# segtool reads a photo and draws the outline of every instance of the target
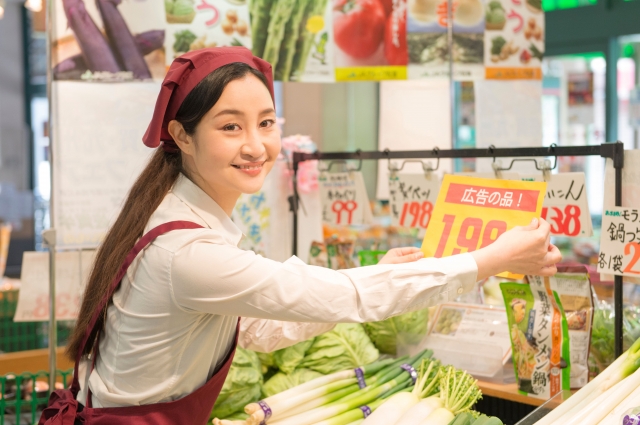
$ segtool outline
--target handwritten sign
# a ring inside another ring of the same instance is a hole
[[[79,311],[81,298],[94,260],[95,250],[59,252],[56,255],[56,320],[75,320]],[[20,294],[16,311],[13,321],[49,321],[49,252],[24,252],[23,257]]]
[[[356,225],[370,223],[372,220],[372,215],[362,173],[358,172],[345,172],[341,173],[322,173],[319,178],[320,191],[322,206],[322,219],[324,223],[335,225]]]
[[[541,217],[550,223],[552,235],[574,237],[591,236],[593,232],[591,217],[587,197],[587,192],[585,184],[585,175],[582,171],[549,175],[547,182],[547,187],[542,210]],[[541,174],[521,175],[522,181],[545,181]]]
[[[251,250],[266,257],[268,243],[271,209],[267,200],[267,194],[263,189],[259,192],[254,194],[243,194],[237,202],[232,216],[234,221],[246,237],[240,243],[242,248]]]
[[[439,192],[441,181],[435,175],[415,174],[390,174],[389,185],[392,225],[413,228],[427,228],[433,212],[433,207]]]
[[[546,182],[527,182],[507,180],[481,179],[461,176],[445,175],[433,214],[421,248],[426,257],[442,257],[473,251],[490,245],[502,234],[514,226],[527,225],[535,217],[540,217]]]
[[[640,264],[636,264],[640,261],[640,209],[621,207],[610,207],[603,210],[600,250],[597,268],[598,272],[618,275],[636,277],[640,277]]]

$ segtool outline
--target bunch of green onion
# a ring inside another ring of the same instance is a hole
[[[245,412],[250,415],[246,422],[247,425],[258,425],[265,422],[271,425],[349,425],[359,421],[382,405],[385,399],[401,391],[405,391],[413,385],[413,378],[401,366],[406,363],[415,369],[421,366],[423,359],[429,359],[433,353],[429,350],[425,350],[410,358],[402,357],[396,360],[385,360],[359,368],[364,377],[365,386],[358,382],[355,370],[339,372],[313,380],[258,402],[245,406]]]

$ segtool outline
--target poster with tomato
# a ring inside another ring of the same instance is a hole
[[[406,80],[406,66],[408,62],[406,38],[406,0],[333,0],[333,32],[335,43],[336,81],[378,80]]]
[[[485,7],[486,22],[485,45],[485,57],[486,79],[541,79],[541,64],[544,52],[544,27],[545,23],[541,0],[490,0]]]
[[[165,49],[166,53],[166,65],[170,65],[175,58],[187,52],[209,47],[240,46],[251,48],[252,44],[248,5],[245,0],[241,1],[219,0],[164,0],[164,6],[166,25]]]
[[[253,53],[272,64],[275,80],[284,81],[315,82],[334,82],[332,19],[332,5],[330,0],[249,0]]]
[[[407,39],[409,60],[408,75],[410,79],[449,76],[449,51],[447,31],[448,21],[448,4],[446,0],[408,0],[407,29]],[[484,79],[484,35],[485,25],[483,0],[454,0],[452,4],[453,20],[453,46],[452,50],[454,66],[453,71],[455,79],[462,80]]]

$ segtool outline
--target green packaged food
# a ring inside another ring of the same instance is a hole
[[[515,373],[520,393],[532,397],[547,399],[561,391],[570,387],[570,360],[568,330],[557,295],[550,287],[549,278],[531,277],[529,285],[509,282],[500,284],[506,307],[512,347],[512,355]]]

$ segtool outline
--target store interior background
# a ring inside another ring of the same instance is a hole
[[[639,130],[630,124],[629,101],[631,92],[640,85],[640,0],[547,0],[542,2],[546,12],[546,51],[543,66],[543,136],[542,145],[585,145],[621,140],[629,150],[640,148]],[[22,1],[6,0],[4,17],[0,21],[0,160],[0,220],[14,223],[6,275],[19,277],[22,252],[42,248],[41,231],[48,227],[48,207],[50,192],[47,125],[48,107],[46,96],[46,56],[44,13],[26,10]],[[308,134],[322,151],[378,150],[379,83],[370,82],[331,84],[277,83],[277,111],[285,118],[284,135]],[[604,161],[599,158],[564,158],[559,160],[558,171],[586,171],[588,196],[596,230],[599,226],[604,186]],[[454,147],[475,147],[473,83],[456,83],[455,130]],[[592,102],[586,105],[575,105],[570,92],[570,84],[589,82],[592,74]],[[376,162],[365,162],[362,169],[371,199],[375,198],[375,184],[378,172]],[[454,165],[457,171],[473,169],[475,164],[458,162]],[[132,137],[131,143],[139,143],[138,138]]]

